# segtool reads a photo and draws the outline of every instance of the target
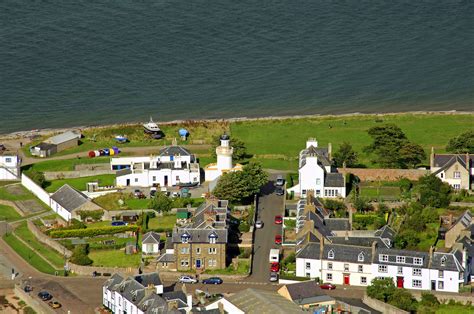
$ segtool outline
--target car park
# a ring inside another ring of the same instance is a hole
[[[278,281],[279,277],[278,273],[274,272],[271,272],[270,275],[269,280],[270,282],[274,282]]]
[[[52,301],[48,302],[48,304],[51,308],[56,309],[60,308],[62,307],[61,303],[60,303],[57,301]]]
[[[178,278],[178,282],[183,283],[189,283],[193,284],[198,282],[198,280],[191,276],[183,275]]]
[[[275,238],[275,244],[279,244],[278,245],[282,244],[282,236],[280,235],[276,235]]]
[[[217,277],[212,277],[202,280],[202,283],[205,284],[222,284],[223,282],[223,280],[221,278]]]
[[[38,293],[38,297],[42,300],[44,301],[48,301],[52,299],[53,297],[49,292],[45,291],[42,291]]]
[[[278,175],[276,181],[276,186],[283,186],[285,181],[286,180],[284,180],[282,175]]]
[[[263,228],[263,222],[261,220],[257,220],[255,223],[255,227],[256,229],[260,229]]]
[[[283,223],[283,219],[281,215],[277,215],[274,220],[275,224],[281,224]]]
[[[328,290],[332,290],[336,289],[336,286],[334,284],[328,283],[324,283],[320,285],[320,288],[323,289]]]
[[[280,266],[278,262],[275,262],[271,263],[270,267],[270,271],[273,272],[274,272],[278,273],[280,269]]]

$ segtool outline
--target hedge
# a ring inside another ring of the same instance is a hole
[[[117,226],[94,228],[81,229],[65,230],[54,230],[49,233],[52,238],[63,238],[84,237],[92,237],[100,235],[106,235],[111,234],[122,233],[128,231],[134,231],[134,232],[138,231],[139,227],[131,225],[133,226]]]

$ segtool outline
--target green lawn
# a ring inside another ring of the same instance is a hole
[[[87,225],[87,228],[95,228],[106,227],[110,227],[111,225],[111,221],[100,221],[96,222],[90,223],[85,224]]]
[[[60,160],[49,160],[41,162],[26,166],[24,170],[34,170],[39,172],[54,171],[71,171],[75,170],[75,165],[83,164],[87,164],[110,163],[110,157],[99,157],[95,158],[79,158]]]
[[[130,198],[125,200],[125,203],[129,209],[149,209],[149,207],[148,205],[150,201],[150,199],[144,199]]]
[[[473,314],[474,312],[474,306],[464,305],[451,305],[445,304],[439,306],[435,313],[438,314],[450,314],[454,313],[461,314]]]
[[[10,234],[5,234],[3,238],[7,244],[27,262],[39,271],[44,273],[53,274],[55,273],[55,269],[50,266],[49,264],[33,251],[27,247],[19,240],[15,236]]]
[[[223,274],[230,274],[228,275],[237,274],[244,275],[249,273],[250,267],[250,259],[239,259],[239,262],[237,270],[234,269],[233,265],[231,265],[224,269],[218,270],[205,270],[204,273],[209,274],[216,274],[214,275]]]
[[[124,250],[91,250],[89,256],[93,261],[93,266],[112,267],[138,267],[140,263],[141,259],[141,254],[127,255],[124,252]]]
[[[400,198],[400,189],[399,187],[385,186],[361,186],[360,191],[360,197],[370,200],[396,200]]]
[[[149,223],[148,228],[151,229],[172,229],[174,226],[176,222],[176,215],[164,215],[162,216],[158,216],[153,218],[149,220]]]
[[[69,179],[62,179],[49,181],[49,185],[45,189],[46,191],[51,193],[56,191],[65,184],[68,184],[73,187],[81,191],[85,191],[87,182],[99,181],[99,186],[106,186],[115,185],[115,174],[104,174],[106,175],[101,175],[85,177]]]
[[[431,246],[435,245],[435,244],[438,234],[439,223],[430,223],[426,225],[427,230],[423,233],[419,233],[420,237],[420,242],[417,246],[417,249],[424,251],[428,251],[429,250]]]
[[[32,199],[36,198],[30,192],[23,187],[24,186],[19,185],[22,191],[22,193],[17,195],[18,194],[13,194],[8,191],[6,187],[0,187],[0,199],[4,200],[15,201],[19,201]]]
[[[0,181],[0,187],[3,186],[11,184],[18,183],[18,181]]]
[[[64,265],[64,256],[60,254],[55,250],[44,244],[38,241],[28,228],[26,222],[22,222],[15,230],[15,234],[26,242],[38,252],[51,262],[54,265],[60,270]]]
[[[366,132],[370,127],[386,123],[393,123],[399,126],[405,133],[409,140],[421,145],[425,150],[428,157],[432,146],[439,152],[443,152],[449,139],[472,128],[474,120],[474,115],[416,114],[400,114],[388,116],[364,115],[350,117],[316,117],[312,118],[258,121],[246,121],[231,123],[231,135],[241,139],[246,145],[249,154],[256,155],[257,159],[260,159],[259,155],[266,155],[267,159],[277,160],[281,158],[272,158],[271,155],[284,155],[288,157],[297,157],[301,149],[305,147],[306,140],[310,137],[316,137],[320,146],[327,146],[328,141],[332,143],[333,151],[337,150],[340,144],[345,141],[349,142],[359,154],[359,162],[371,167],[376,166],[370,163],[370,158],[362,153],[362,148],[370,143],[370,138]],[[376,118],[384,120],[376,123]]]
[[[4,220],[7,221],[12,221],[21,218],[21,216],[13,207],[5,205],[0,204],[0,221]]]

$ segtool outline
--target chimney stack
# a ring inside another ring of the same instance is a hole
[[[376,241],[373,241],[371,249],[372,249],[372,262],[374,261],[376,257],[376,253],[377,243]]]
[[[431,171],[433,169],[435,164],[434,163],[434,159],[435,155],[434,151],[434,147],[431,147],[430,162],[430,167]]]
[[[433,257],[434,250],[434,246],[430,246],[429,253],[429,257],[428,257],[429,259],[428,268],[431,268]]]
[[[465,158],[466,164],[466,168],[470,173],[470,166],[469,161],[470,157],[468,152],[466,152]]]
[[[330,162],[332,158],[332,144],[330,143],[328,143],[328,158]]]

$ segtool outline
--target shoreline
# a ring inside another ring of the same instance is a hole
[[[447,111],[417,111],[397,112],[375,113],[365,113],[357,112],[342,114],[323,114],[295,115],[273,116],[251,117],[218,118],[208,119],[183,119],[167,121],[154,121],[161,125],[171,125],[189,122],[211,122],[222,121],[230,123],[252,121],[274,121],[295,119],[328,118],[354,117],[373,116],[381,117],[385,116],[408,115],[474,115],[474,111],[462,111],[451,110]],[[91,125],[70,127],[58,128],[52,128],[38,129],[26,131],[18,131],[4,134],[0,134],[0,140],[10,140],[26,138],[33,136],[44,136],[56,133],[60,133],[70,130],[85,130],[98,128],[101,129],[122,126],[137,126],[147,122],[127,122],[123,123],[119,123],[99,125]]]

